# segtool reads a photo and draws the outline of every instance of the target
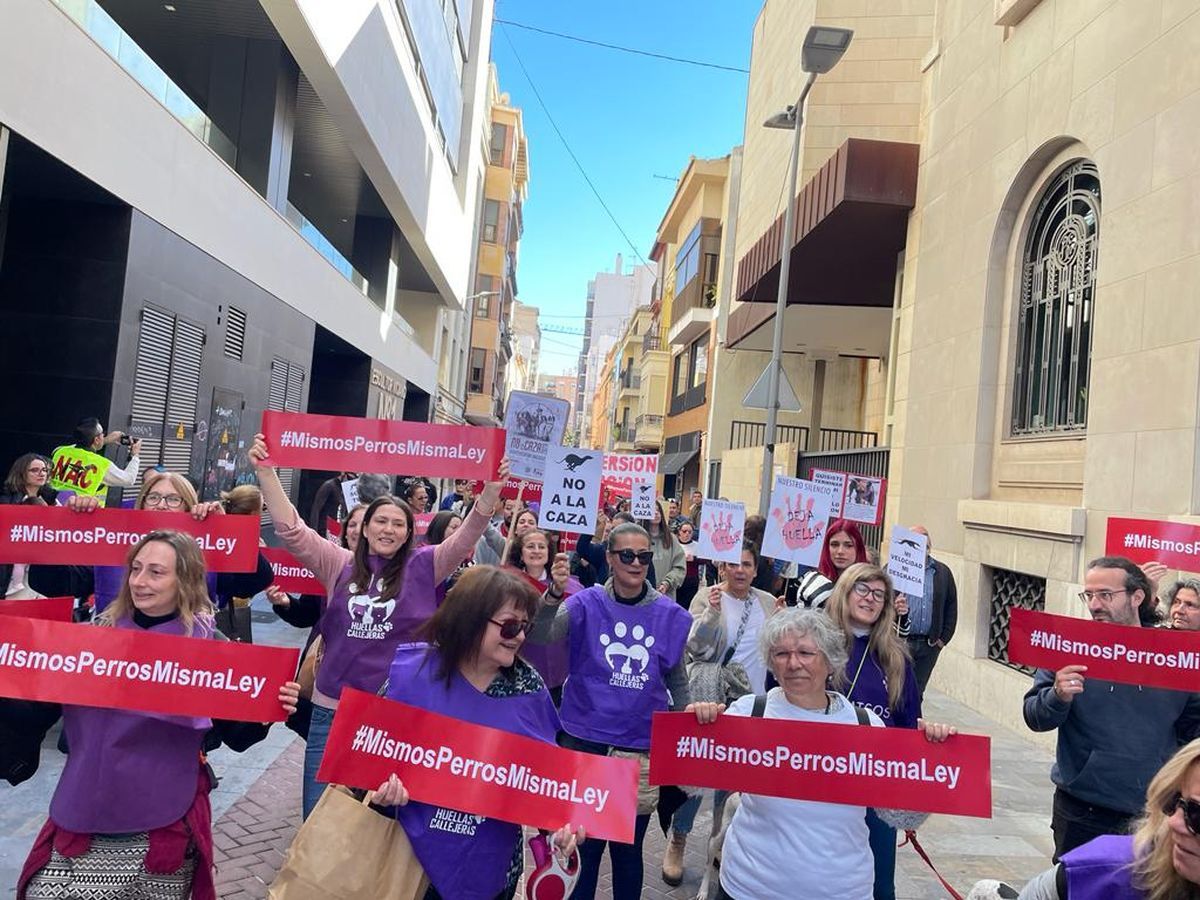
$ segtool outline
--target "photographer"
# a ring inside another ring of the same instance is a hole
[[[56,448],[53,453],[50,470],[50,487],[56,491],[95,497],[104,506],[108,487],[132,487],[136,482],[140,466],[139,457],[141,441],[132,439],[120,431],[114,431],[106,435],[103,427],[97,418],[91,417],[80,421],[73,434],[73,443]],[[116,443],[129,447],[130,457],[125,467],[119,468],[103,455],[103,447]]]

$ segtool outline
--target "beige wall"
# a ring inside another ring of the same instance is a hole
[[[1011,30],[996,25],[993,0],[938,0],[936,32],[940,53],[925,74],[918,206],[910,220],[899,336],[889,518],[927,523],[941,553],[960,579],[960,635],[942,657],[934,684],[1019,723],[1020,696],[1029,681],[985,660],[989,602],[988,565],[1047,578],[1047,610],[1082,614],[1072,597],[1087,559],[1102,552],[1105,519],[1114,514],[1185,519],[1200,512],[1200,484],[1196,476],[1197,387],[1200,382],[1200,317],[1193,294],[1200,272],[1200,189],[1200,151],[1195,137],[1200,133],[1200,11],[1195,3],[1175,0],[1043,0]],[[1102,191],[1087,438],[1012,440],[1008,436],[1017,268],[1030,209],[1048,178],[1077,157],[1098,165]]]

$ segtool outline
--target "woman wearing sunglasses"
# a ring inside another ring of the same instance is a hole
[[[847,689],[844,695],[854,704],[875,713],[887,727],[917,728],[921,712],[920,694],[906,645],[895,629],[896,610],[894,590],[889,576],[881,568],[865,563],[856,563],[847,567],[838,578],[826,607],[829,617],[843,633],[849,655],[845,671]],[[875,864],[874,900],[894,900],[896,830],[882,821],[872,809],[867,810],[867,821]]]
[[[553,744],[559,731],[558,716],[545,685],[535,669],[518,656],[539,604],[538,593],[522,576],[490,566],[475,566],[464,573],[420,634],[428,643],[401,644],[396,650],[385,689],[387,698],[445,715]],[[484,900],[512,897],[521,874],[524,860],[520,825],[494,819],[484,819],[410,800],[402,782],[394,773],[380,787],[373,800],[401,823],[432,886],[425,899]],[[583,830],[566,825],[554,834],[554,844],[568,857],[585,837]]]
[[[559,740],[564,746],[585,752],[637,759],[641,766],[635,839],[631,845],[592,840],[581,850],[581,876],[572,897],[576,900],[591,900],[595,895],[601,859],[607,845],[611,850],[613,899],[632,900],[641,896],[643,875],[642,842],[659,793],[648,781],[651,716],[658,710],[684,710],[690,699],[683,654],[692,618],[671,599],[659,593],[646,577],[654,555],[649,534],[637,524],[626,523],[615,526],[608,535],[606,557],[611,576],[609,583],[582,590],[564,600],[552,590],[546,591],[529,640],[545,644],[566,639],[569,649],[567,681],[564,686],[560,714],[565,734]]]

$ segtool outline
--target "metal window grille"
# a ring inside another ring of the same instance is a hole
[[[1060,172],[1046,190],[1035,211],[1023,257],[1011,429],[1013,436],[1080,431],[1086,429],[1090,349],[1097,259],[1100,206],[1100,184],[1097,169],[1091,162],[1079,161]]]
[[[268,400],[268,408],[272,410],[292,412],[299,412],[305,371],[303,367],[276,356],[272,361]],[[293,468],[278,470],[278,476],[286,494],[291,498],[295,472]]]
[[[245,338],[247,315],[244,311],[232,306],[228,308],[226,323],[226,329],[224,345],[224,354],[227,358],[242,360],[244,356]]]
[[[992,585],[989,620],[988,647],[988,658],[1032,676],[1034,669],[1009,662],[1008,651],[1010,613],[1013,608],[1021,608],[1043,611],[1045,607],[1046,579],[999,568],[990,568]]]

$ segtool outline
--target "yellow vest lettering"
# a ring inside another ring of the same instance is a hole
[[[57,491],[72,491],[78,494],[98,497],[102,504],[108,487],[102,481],[112,463],[105,457],[82,448],[68,445],[57,448],[53,453],[50,476],[50,486]]]

